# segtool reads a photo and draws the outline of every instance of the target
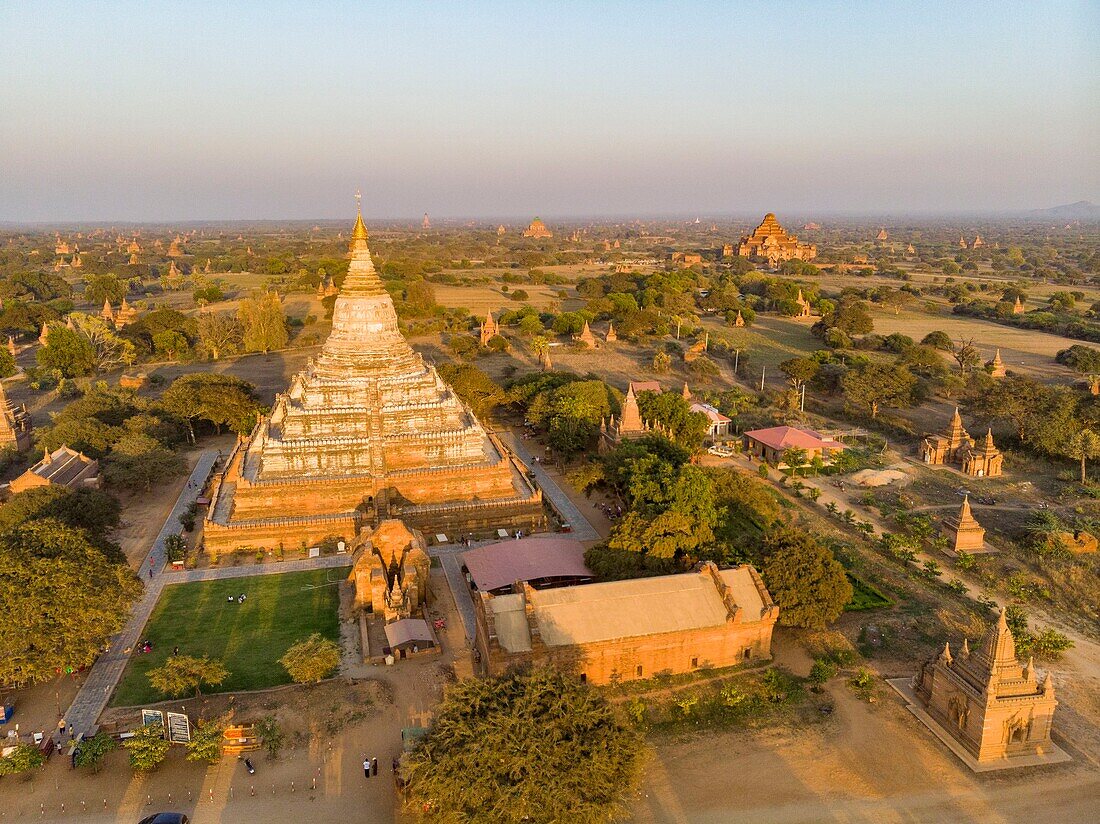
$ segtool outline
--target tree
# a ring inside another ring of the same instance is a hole
[[[785,625],[821,629],[839,617],[852,598],[853,590],[842,565],[835,559],[832,552],[809,534],[792,528],[776,531],[766,539],[764,545],[765,559],[762,574],[768,588],[780,609],[779,622]]]
[[[114,497],[100,490],[90,489],[70,489],[57,485],[30,488],[11,497],[0,508],[0,532],[46,518],[55,519],[68,526],[83,529],[93,536],[102,536],[119,525],[120,505]]]
[[[982,357],[979,349],[974,346],[973,339],[961,340],[952,347],[951,351],[952,355],[958,364],[962,374],[967,374],[982,363]]]
[[[499,405],[503,404],[507,399],[507,395],[501,386],[494,381],[489,375],[475,366],[468,364],[444,363],[439,368],[439,375],[471,409],[478,418],[485,418]]]
[[[227,312],[205,312],[199,316],[198,327],[200,342],[204,350],[210,353],[213,360],[217,361],[222,354],[232,354],[239,350],[243,340],[243,329],[241,323],[231,314]]]
[[[0,378],[5,378],[15,374],[17,370],[17,366],[14,357],[10,351],[6,348],[0,348]]]
[[[174,330],[166,330],[155,334],[152,338],[155,353],[159,356],[171,361],[189,349],[189,343],[187,338],[179,332]]]
[[[244,348],[248,351],[257,351],[265,353],[285,347],[289,338],[286,326],[286,317],[279,295],[275,292],[256,292],[241,304],[238,310],[238,318],[243,328],[242,337]]]
[[[604,697],[574,677],[545,667],[526,672],[513,672],[491,679],[467,679],[450,688],[436,711],[432,727],[403,764],[402,775],[407,779],[411,805],[440,822],[490,821],[502,824],[568,822],[587,824],[610,821],[622,813],[640,777],[644,745],[638,735],[623,724]]]
[[[1086,461],[1100,457],[1100,434],[1089,428],[1083,428],[1074,432],[1064,444],[1063,451],[1066,456],[1080,461],[1080,476],[1082,485],[1086,484],[1087,480],[1086,469]]]
[[[290,675],[294,682],[299,683],[319,682],[336,671],[340,662],[340,646],[333,641],[315,633],[307,638],[292,645],[280,659],[280,662]]]
[[[154,722],[138,728],[134,733],[132,737],[122,742],[122,746],[128,753],[131,767],[135,770],[144,772],[153,770],[163,762],[167,755],[171,746],[164,736],[163,726]]]
[[[659,423],[666,427],[674,441],[692,451],[699,451],[709,431],[709,421],[704,413],[692,411],[690,402],[683,398],[681,394],[673,392],[656,393],[647,391],[639,393],[637,400],[643,420]]]
[[[856,369],[851,369],[843,375],[840,382],[843,391],[848,400],[855,404],[870,408],[872,418],[877,416],[880,406],[902,407],[911,405],[917,380],[909,370],[899,366],[874,363],[868,363]]]
[[[798,357],[787,360],[779,364],[779,368],[787,377],[795,393],[801,390],[802,385],[812,380],[820,369],[820,362],[811,358]]]
[[[161,401],[163,408],[187,422],[189,441],[195,442],[195,422],[206,421],[213,425],[219,434],[224,425],[241,434],[250,432],[259,411],[259,405],[254,396],[254,386],[246,381],[226,375],[210,373],[193,373],[177,379],[163,394]]]
[[[269,714],[255,724],[255,731],[261,744],[267,751],[270,758],[276,758],[285,740],[285,735],[275,716]]]
[[[106,300],[114,304],[119,303],[125,296],[127,292],[127,285],[114,274],[107,273],[105,274],[93,274],[88,277],[84,292],[84,297],[86,301],[96,307],[102,306]]]
[[[39,748],[27,743],[21,743],[16,745],[13,752],[9,755],[0,759],[0,776],[18,774],[41,768],[47,762],[44,754]]]
[[[82,335],[63,326],[53,326],[47,332],[46,345],[36,352],[37,363],[42,369],[55,370],[63,377],[70,378],[88,375],[95,371],[97,363],[97,354],[93,345]]]
[[[1058,363],[1065,365],[1080,373],[1093,374],[1100,373],[1100,349],[1079,344],[1075,344],[1065,349],[1061,350],[1056,354],[1055,359]]]
[[[950,336],[945,332],[937,330],[926,334],[921,341],[921,344],[932,347],[938,350],[949,352],[953,351],[954,347],[954,343]]]
[[[190,761],[196,761],[214,764],[220,760],[223,752],[224,734],[227,724],[226,719],[222,718],[207,720],[200,720],[192,729],[191,740],[186,744],[187,753],[186,758]]]
[[[78,768],[90,769],[94,773],[98,773],[106,756],[119,747],[119,743],[110,735],[105,732],[100,731],[93,736],[82,740],[77,749],[75,763]]]
[[[76,332],[85,338],[95,353],[94,369],[98,372],[107,372],[125,365],[131,365],[136,358],[136,352],[132,342],[118,335],[110,324],[99,316],[76,313],[72,313],[70,317]]]
[[[179,474],[185,466],[181,457],[151,436],[140,433],[131,433],[125,435],[115,443],[106,462],[104,474],[109,483],[124,489],[149,491],[153,483]]]
[[[128,615],[129,605],[141,593],[141,584],[125,564],[115,562],[89,541],[84,532],[46,517],[0,532],[0,615],[4,616],[5,630],[0,636],[0,683],[26,684],[54,677],[56,673],[91,665],[111,636],[120,630]]]
[[[211,660],[208,656],[198,657],[182,655],[173,655],[160,667],[148,671],[147,675],[150,682],[157,690],[169,697],[181,697],[193,691],[196,696],[200,694],[200,689],[203,684],[214,686],[222,683],[229,675],[227,668],[219,661]]]

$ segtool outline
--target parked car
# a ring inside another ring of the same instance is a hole
[[[142,819],[138,824],[188,824],[189,819],[184,813],[166,812],[160,812]]]

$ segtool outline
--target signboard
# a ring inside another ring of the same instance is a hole
[[[312,547],[308,549],[308,557],[312,559],[313,558],[318,558],[320,555],[320,547]]]
[[[164,723],[164,712],[157,710],[142,709],[141,713],[142,721],[142,726],[153,724],[160,725],[163,729]]]
[[[167,712],[168,728],[168,738],[170,742],[185,744],[191,741],[191,733],[189,721],[187,715],[181,713]]]

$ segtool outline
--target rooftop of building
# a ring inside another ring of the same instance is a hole
[[[462,554],[462,560],[479,591],[487,592],[511,585],[519,581],[536,581],[551,578],[591,579],[594,575],[584,562],[584,547],[576,540],[555,536],[534,536],[513,540],[506,540],[472,549]]]

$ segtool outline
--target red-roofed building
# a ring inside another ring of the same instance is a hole
[[[744,432],[744,442],[746,452],[778,467],[784,466],[782,459],[783,453],[789,449],[803,449],[806,454],[805,461],[809,462],[818,457],[825,463],[830,462],[832,455],[846,448],[842,443],[811,429],[804,429],[788,426],[779,426]]]

